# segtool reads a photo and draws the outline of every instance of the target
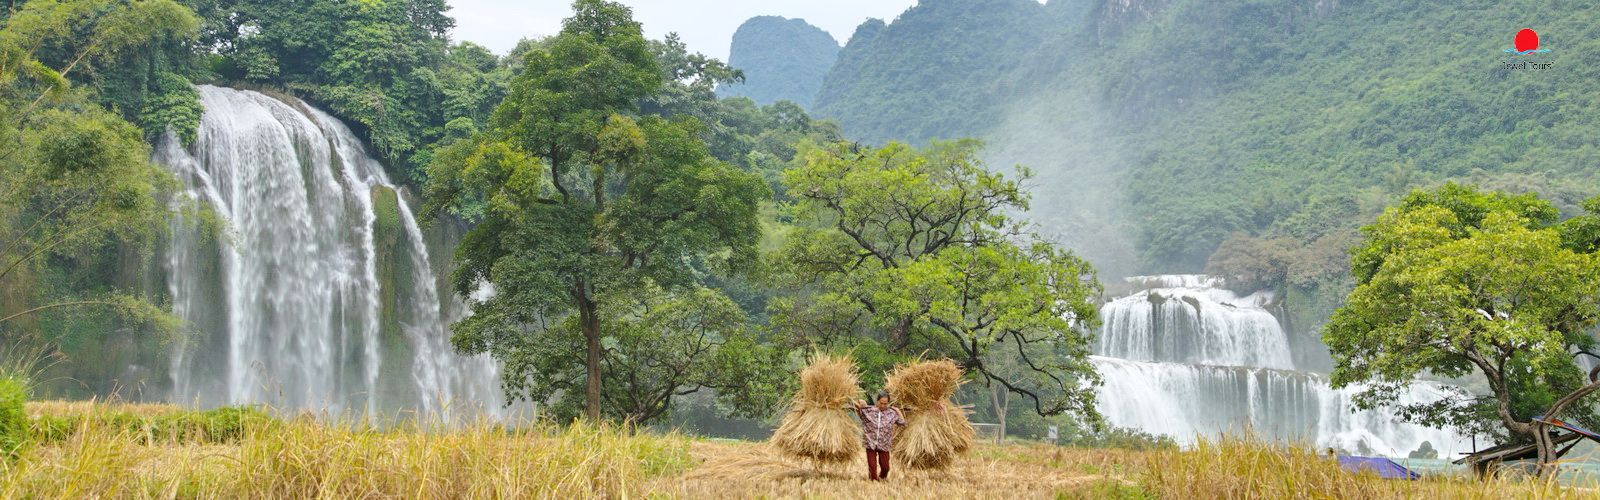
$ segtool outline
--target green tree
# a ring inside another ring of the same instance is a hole
[[[455,345],[464,352],[488,352],[507,360],[532,336],[561,336],[556,326],[574,317],[583,338],[585,416],[597,420],[602,414],[605,339],[617,335],[603,327],[613,320],[602,307],[602,298],[653,282],[669,290],[691,284],[704,269],[731,270],[755,260],[755,245],[760,235],[758,208],[770,194],[759,177],[738,170],[709,156],[697,120],[637,116],[638,102],[662,86],[662,74],[628,8],[611,2],[580,0],[559,35],[528,53],[505,101],[497,108],[488,130],[441,150],[432,165],[426,192],[428,213],[453,212],[476,222],[455,252],[459,266],[453,277],[456,290],[466,294],[489,282],[495,296],[473,306],[474,315],[453,326]],[[516,396],[540,395],[543,380],[507,378],[506,385]]]
[[[1461,393],[1436,403],[1402,406],[1402,416],[1413,421],[1446,422],[1468,430],[1483,430],[1485,417],[1498,424],[1506,438],[1537,443],[1542,473],[1548,472],[1554,456],[1547,425],[1532,419],[1539,415],[1555,419],[1570,411],[1589,426],[1600,422],[1592,405],[1578,402],[1600,388],[1600,382],[1587,381],[1571,353],[1592,348],[1595,342],[1590,333],[1600,315],[1600,257],[1563,245],[1554,207],[1534,196],[1481,192],[1471,187],[1449,184],[1435,191],[1415,191],[1364,229],[1365,241],[1353,250],[1352,269],[1358,284],[1324,329],[1324,338],[1334,358],[1333,385],[1368,384],[1357,400],[1360,406],[1392,405],[1402,389],[1423,373],[1447,377],[1482,376],[1490,391],[1487,397]]]
[[[152,322],[169,331],[176,321],[142,297],[116,291],[84,295],[74,287],[39,287],[38,277],[48,271],[97,261],[102,253],[122,245],[141,249],[158,238],[168,210],[156,199],[175,185],[169,174],[148,162],[149,151],[138,128],[94,104],[86,92],[73,88],[66,78],[76,69],[126,54],[161,41],[195,36],[196,20],[186,8],[167,0],[128,3],[105,0],[35,0],[12,12],[0,30],[0,145],[0,252],[0,289],[37,291],[28,297],[11,296],[0,310],[0,328],[51,309],[90,305],[103,306],[136,323]],[[44,47],[57,52],[59,66],[48,65],[38,54]]]
[[[883,342],[890,351],[904,356],[924,351],[953,358],[978,375],[1030,400],[1039,414],[1075,413],[1094,416],[1093,391],[1098,379],[1087,358],[1098,315],[1094,301],[1102,290],[1089,263],[1036,237],[1010,213],[1027,209],[1028,198],[1016,181],[989,170],[977,158],[978,142],[937,142],[921,152],[897,143],[866,152],[842,143],[807,151],[798,165],[785,173],[785,183],[803,225],[793,230],[777,260],[807,295],[803,301],[779,303],[777,323],[799,324],[822,318],[834,331],[797,331],[793,335],[843,335],[843,339],[864,335]],[[996,351],[1020,360],[1016,376],[985,362]]]
[[[444,0],[379,0],[363,1],[317,0],[290,2],[267,0],[187,0],[204,19],[198,51],[213,54],[212,70],[225,81],[240,80],[294,91],[325,107],[363,134],[381,156],[410,180],[420,182],[431,156],[431,145],[445,137],[447,123],[469,117],[477,126],[502,95],[509,70],[483,61],[494,57],[473,44],[448,44],[448,32],[455,26]]]
[[[1575,217],[1564,222],[1561,228],[1565,245],[1577,251],[1588,253],[1600,252],[1600,195],[1583,202],[1586,214]]]
[[[672,292],[649,283],[599,296],[598,316],[606,319],[601,357],[603,413],[607,417],[639,424],[649,424],[667,414],[674,398],[706,389],[714,389],[719,403],[737,416],[763,418],[778,406],[782,371],[769,368],[784,363],[783,352],[758,341],[740,308],[719,291],[698,286]],[[579,317],[568,315],[539,335],[527,335],[508,339],[516,345],[500,348],[508,378],[527,381],[525,396],[532,400],[548,402],[546,408],[559,418],[575,418],[585,407],[585,339]]]

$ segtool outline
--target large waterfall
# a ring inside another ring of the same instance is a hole
[[[405,198],[345,124],[296,99],[203,85],[198,89],[204,109],[196,142],[186,147],[170,135],[157,144],[154,161],[169,167],[185,186],[185,215],[172,223],[173,243],[167,254],[173,310],[189,324],[188,340],[175,348],[171,361],[171,400],[207,405],[265,403],[281,408],[363,413],[413,410],[432,415],[452,407],[469,406],[492,411],[500,407],[496,365],[486,357],[463,357],[450,350],[445,324],[464,307],[449,293],[442,297],[424,236]]]
[[[1323,375],[1295,369],[1286,332],[1266,307],[1273,299],[1267,291],[1244,296],[1219,288],[1219,281],[1202,275],[1137,277],[1128,280],[1141,289],[1102,306],[1103,329],[1096,346],[1093,361],[1105,380],[1099,394],[1099,408],[1113,424],[1171,436],[1186,444],[1198,437],[1248,430],[1266,438],[1293,440],[1364,454],[1404,456],[1428,442],[1443,458],[1468,448],[1467,438],[1447,430],[1401,423],[1387,410],[1356,410],[1351,398],[1359,388],[1332,389]],[[1445,395],[1439,385],[1419,381],[1398,403],[1432,402]]]

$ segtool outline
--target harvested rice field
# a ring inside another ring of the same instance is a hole
[[[1417,481],[1393,481],[1343,472],[1336,463],[1309,449],[1234,439],[1187,448],[1150,451],[1072,448],[1038,444],[976,444],[942,471],[908,471],[896,468],[884,482],[867,481],[864,460],[825,465],[785,457],[768,443],[701,439],[671,433],[631,432],[609,426],[544,424],[512,430],[485,423],[450,429],[411,425],[378,427],[357,423],[332,424],[310,417],[279,419],[248,408],[196,412],[175,407],[45,403],[28,404],[33,437],[10,458],[0,462],[0,498],[1005,498],[1596,498],[1595,490],[1517,479],[1498,479],[1486,482],[1457,477],[1432,477]]]
[[[1121,455],[1124,460],[1141,460],[1137,455],[1041,446],[1008,446],[980,445],[972,455],[956,459],[946,471],[892,470],[886,480],[878,482],[867,481],[864,457],[847,464],[821,465],[786,459],[762,443],[701,441],[691,444],[690,454],[696,464],[683,474],[650,480],[647,492],[678,498],[921,498],[925,497],[1010,499],[1072,497],[1141,497],[1129,468],[1102,460],[1106,457]]]

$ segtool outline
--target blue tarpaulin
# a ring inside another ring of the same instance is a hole
[[[1412,471],[1388,458],[1376,457],[1364,457],[1339,455],[1337,459],[1341,467],[1352,472],[1359,472],[1365,470],[1371,471],[1383,478],[1390,479],[1405,479],[1414,480],[1420,478],[1420,474]]]
[[[1546,418],[1542,415],[1533,416],[1534,421],[1542,422],[1580,434],[1592,440],[1600,441],[1600,435],[1594,432],[1571,423],[1554,418]]]

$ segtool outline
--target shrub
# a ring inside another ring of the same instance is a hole
[[[1177,448],[1177,444],[1170,436],[1150,433],[1138,429],[1110,426],[1101,431],[1086,430],[1074,435],[1070,435],[1063,441],[1064,445],[1083,448],[1095,448],[1100,449],[1111,448],[1141,451],[1152,450],[1165,450]]]
[[[11,458],[27,440],[28,432],[28,418],[25,408],[28,391],[27,379],[13,375],[0,375],[0,453]]]

